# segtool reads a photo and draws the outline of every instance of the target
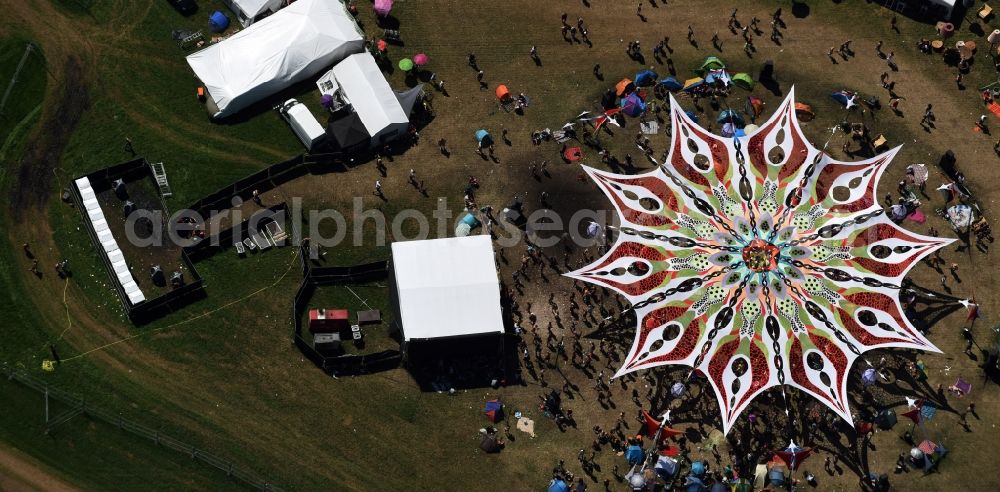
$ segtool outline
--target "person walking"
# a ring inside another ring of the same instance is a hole
[[[381,181],[380,180],[376,180],[374,186],[373,195],[379,196],[380,197],[384,197]]]

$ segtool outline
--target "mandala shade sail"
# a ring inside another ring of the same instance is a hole
[[[908,232],[886,218],[875,195],[879,181],[898,148],[860,162],[840,162],[809,144],[797,125],[793,91],[766,123],[744,136],[724,139],[701,128],[672,100],[672,144],[666,160],[655,172],[639,175],[620,175],[584,168],[616,207],[620,222],[618,240],[601,259],[567,276],[617,290],[632,303],[638,321],[634,342],[616,377],[633,371],[670,364],[691,366],[705,374],[716,392],[725,433],[752,399],[767,388],[787,384],[810,394],[851,423],[846,392],[848,370],[858,356],[871,349],[893,347],[938,351],[905,317],[899,299],[900,284],[907,272],[925,256],[952,241]]]

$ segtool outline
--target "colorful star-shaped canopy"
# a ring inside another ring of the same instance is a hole
[[[801,133],[795,114],[793,91],[766,123],[742,137],[718,138],[693,122],[672,99],[672,141],[666,161],[655,172],[639,175],[620,175],[589,168],[585,169],[614,204],[620,219],[618,240],[601,259],[567,276],[614,289],[630,300],[639,320],[634,342],[617,375],[666,364],[689,365],[705,374],[717,394],[725,433],[755,396],[771,387],[788,384],[812,395],[850,423],[846,389],[848,372],[856,357],[873,348],[896,347],[938,351],[905,317],[899,300],[900,284],[907,272],[928,254],[952,241],[906,232],[886,217],[875,195],[879,181],[899,147],[861,162],[840,162],[812,146]]]

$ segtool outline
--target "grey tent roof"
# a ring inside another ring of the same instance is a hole
[[[395,92],[396,96],[403,110],[408,116],[412,115],[413,110],[423,93],[423,85],[420,84],[413,88],[403,92]]]
[[[340,148],[350,148],[359,144],[368,142],[371,137],[357,113],[351,112],[342,118],[330,121],[327,131],[334,139]]]

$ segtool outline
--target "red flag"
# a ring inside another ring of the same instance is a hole
[[[910,419],[916,424],[919,424],[921,420],[921,409],[919,405],[917,407],[911,410],[901,414],[901,415]]]
[[[976,301],[975,296],[973,296],[972,300],[968,307],[969,311],[966,321],[971,322],[979,318],[979,307]]]
[[[646,435],[651,437],[656,435],[656,433],[662,429],[660,437],[660,441],[667,439],[667,438],[682,434],[683,432],[664,425],[661,427],[661,422],[652,417],[649,413],[644,410],[642,412],[644,420]]]

